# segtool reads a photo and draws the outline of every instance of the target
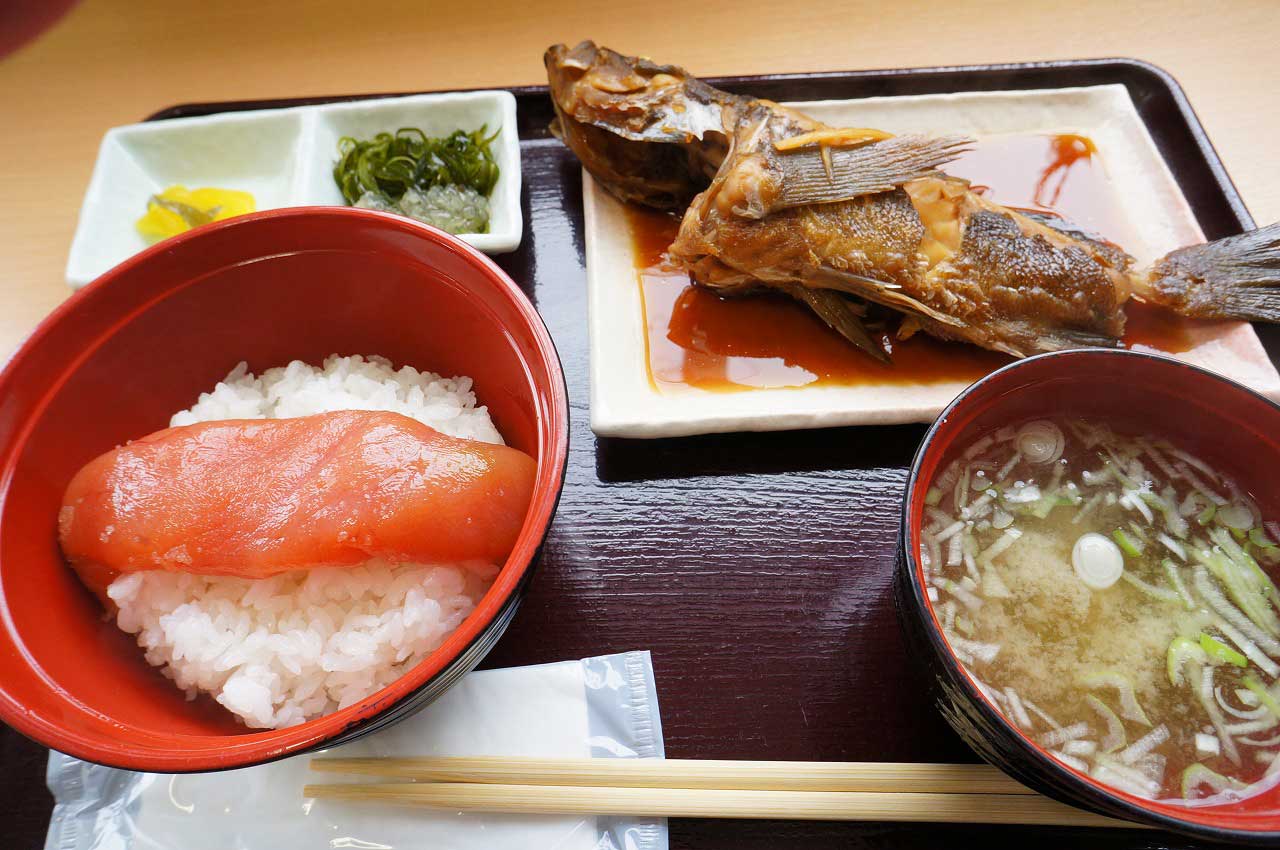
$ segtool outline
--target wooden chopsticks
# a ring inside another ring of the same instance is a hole
[[[422,806],[449,810],[517,813],[874,821],[911,821],[1078,826],[1133,826],[1041,797],[989,765],[804,762],[757,762],[639,759],[566,759],[432,757],[424,758],[318,758],[311,761],[312,770],[415,781],[306,785],[306,797]]]

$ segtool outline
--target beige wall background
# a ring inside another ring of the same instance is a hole
[[[841,0],[807,3],[754,0],[654,0],[632,6],[579,1],[492,0],[488,3],[388,0],[376,3],[225,0],[175,3],[170,0],[85,0],[44,36],[0,62],[0,265],[0,355],[8,352],[68,293],[62,271],[98,145],[104,131],[180,102],[526,84],[542,82],[541,52],[551,43],[589,37],[614,48],[680,64],[701,75],[859,69],[1116,56],[1136,57],[1161,65],[1181,82],[1258,222],[1280,220],[1280,181],[1275,166],[1280,124],[1280,90],[1274,82],[1280,19],[1278,0],[1220,2],[1083,0],[1072,2]]]

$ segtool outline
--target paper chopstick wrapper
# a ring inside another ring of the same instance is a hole
[[[134,847],[168,850],[287,850],[322,847],[374,850],[410,847],[447,847],[456,850],[591,850],[609,833],[615,846],[647,850],[666,850],[666,827],[662,819],[397,811],[302,798],[301,789],[313,776],[307,768],[310,754],[244,770],[208,774],[166,775],[134,773],[91,764],[51,752],[48,779],[57,801],[45,850],[81,850]],[[402,723],[325,753],[344,756],[439,755],[571,757],[662,757],[664,753],[658,708],[648,652],[634,652],[560,663],[470,673],[432,705]]]

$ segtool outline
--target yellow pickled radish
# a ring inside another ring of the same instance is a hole
[[[174,185],[151,197],[147,203],[147,213],[136,221],[136,229],[150,243],[173,236],[200,225],[252,212],[256,209],[255,198],[248,192],[207,187],[190,190],[180,185]]]

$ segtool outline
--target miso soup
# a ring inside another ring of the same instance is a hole
[[[1004,716],[1061,761],[1115,788],[1146,798],[1193,800],[1246,795],[1280,768],[1280,592],[1271,577],[1280,559],[1280,529],[1233,480],[1179,446],[1148,434],[1120,434],[1102,423],[1065,419],[1029,421],[980,436],[938,474],[927,492],[920,556],[934,608],[953,652]]]

